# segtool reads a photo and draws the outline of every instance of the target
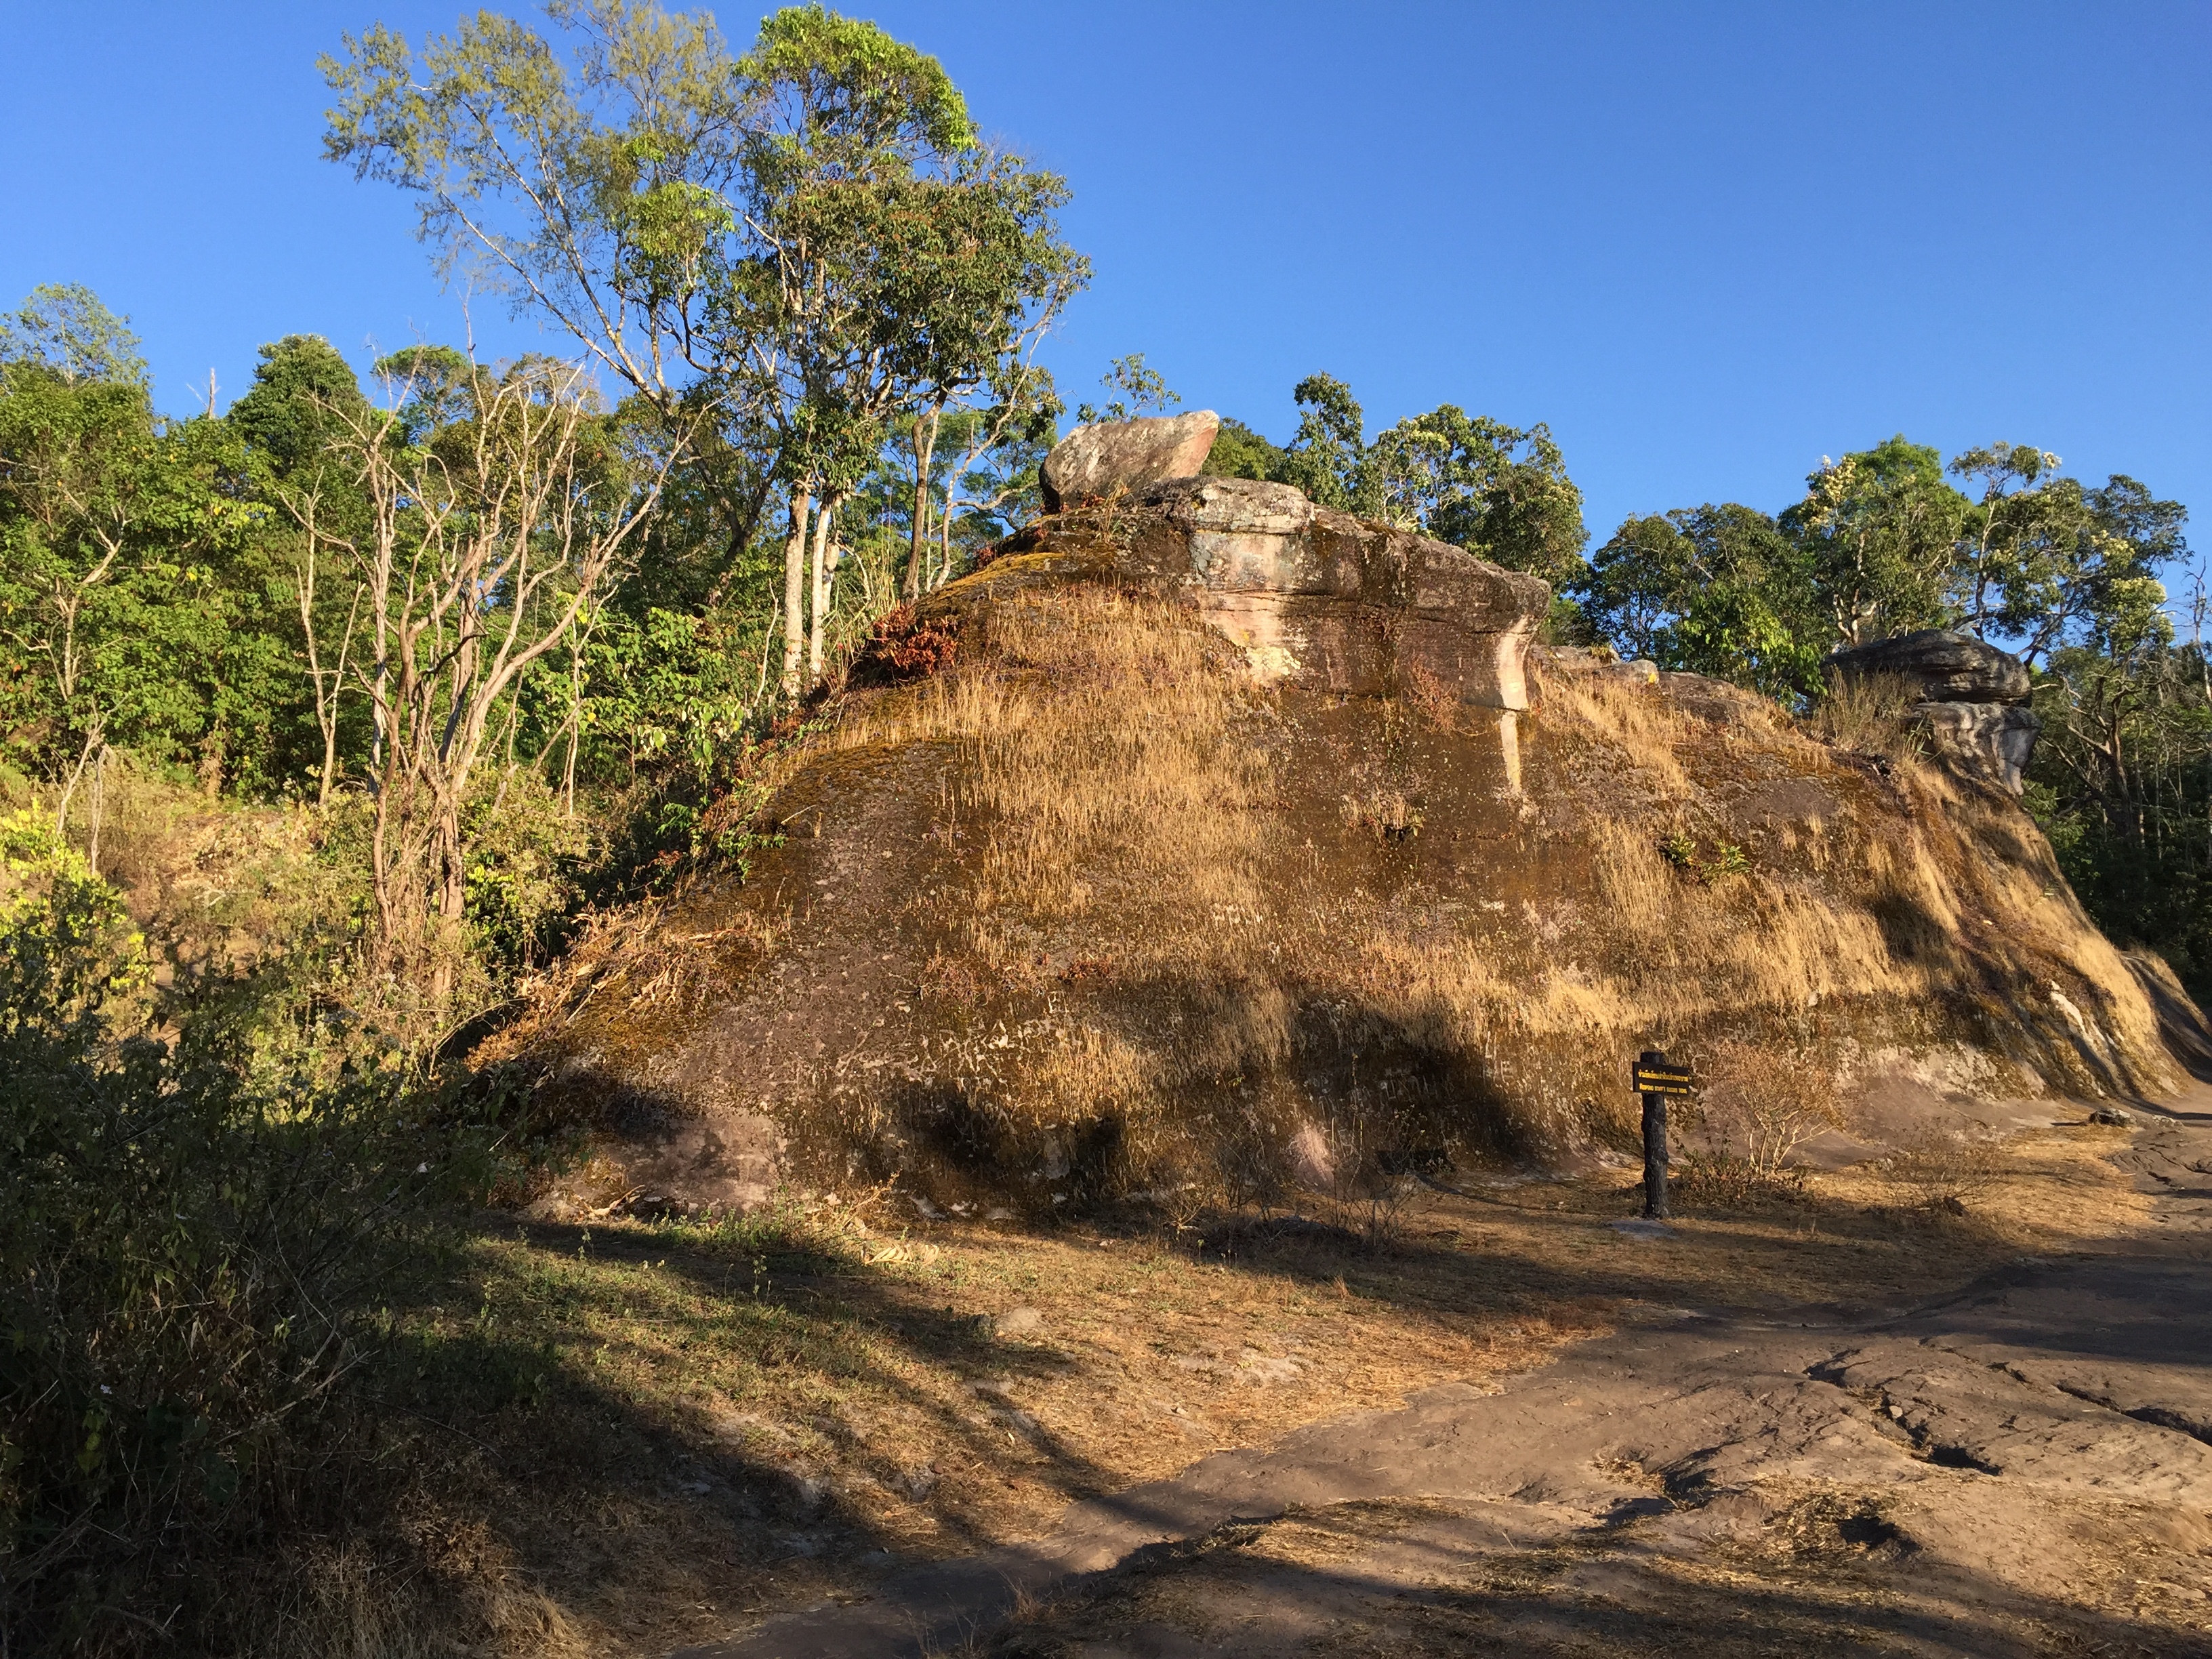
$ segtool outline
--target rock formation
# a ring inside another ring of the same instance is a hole
[[[1549,586],[1538,578],[1503,569],[1456,547],[1316,505],[1291,485],[1229,477],[1194,477],[1155,484],[1111,507],[1058,515],[1009,543],[1010,552],[1044,555],[1071,574],[1150,588],[1194,605],[1206,621],[1242,650],[1249,670],[1259,682],[1368,697],[1439,689],[1455,702],[1508,713],[1528,708],[1527,649],[1549,605]]]
[[[1219,428],[1217,414],[1205,410],[1170,417],[1142,417],[1121,422],[1103,422],[1079,427],[1053,449],[1041,469],[1040,482],[1047,511],[1051,513],[1171,479],[1196,477],[1203,468]]]
[[[1711,1055],[1726,1041],[1785,1044],[1919,1124],[1964,1097],[2144,1096],[2174,1076],[2137,975],[2090,926],[2034,825],[1997,792],[1829,747],[1770,701],[1731,685],[1532,646],[1549,591],[1456,548],[1317,505],[1288,486],[1225,477],[1143,477],[1204,453],[1153,438],[1164,423],[1079,433],[1047,463],[1067,505],[1003,542],[901,621],[930,651],[886,636],[805,733],[760,762],[761,833],[743,863],[707,868],[678,894],[593,929],[496,1042],[537,1069],[548,1110],[591,1121],[627,1183],[661,1202],[742,1208],[777,1182],[896,1183],[917,1206],[1050,1214],[1070,1204],[1194,1193],[1232,1207],[1316,1181],[1353,1193],[1428,1162],[1515,1158],[1553,1164],[1632,1156],[1637,1129],[1624,1066],[1644,1046]],[[2017,763],[2020,665],[1979,643],[1939,635],[1844,655],[1838,672],[1898,675],[1923,724]]]
[[[1924,629],[1834,652],[1826,662],[1831,674],[1846,682],[1891,678],[1904,684],[1912,697],[1906,715],[1926,732],[1933,748],[1965,774],[2018,794],[2040,723],[2027,706],[2032,685],[2027,667],[2009,653],[1969,635],[1944,629]]]

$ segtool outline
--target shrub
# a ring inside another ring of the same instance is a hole
[[[911,604],[901,604],[877,620],[865,651],[863,666],[876,666],[885,677],[896,679],[927,678],[950,667],[958,652],[960,618],[954,616],[919,622]]]
[[[1780,1181],[1790,1155],[1803,1143],[1844,1123],[1832,1073],[1810,1057],[1732,1039],[1715,1045],[1710,1066],[1712,1080],[1706,1092],[1706,1112],[1717,1128],[1741,1147],[1753,1175],[1762,1182]]]
[[[379,1278],[399,1194],[385,1077],[348,1071],[336,1087],[263,1093],[247,1086],[235,1058],[200,1042],[173,1048],[137,1035],[117,1012],[143,981],[145,955],[114,891],[37,823],[18,815],[0,827],[0,1653],[111,1650],[151,1618],[220,1587],[191,1571],[202,1546],[261,1509],[258,1500],[303,1457],[317,1414],[359,1354],[351,1315]]]
[[[1963,1214],[1967,1200],[1982,1195],[1995,1181],[2001,1168],[2001,1155],[1992,1140],[1929,1130],[1899,1146],[1881,1166],[1885,1177],[1912,1195],[1920,1207]]]

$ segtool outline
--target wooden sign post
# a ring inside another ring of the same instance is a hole
[[[1671,1095],[1688,1096],[1692,1091],[1692,1075],[1688,1067],[1674,1065],[1662,1051],[1644,1050],[1632,1069],[1633,1085],[1641,1096],[1645,1200],[1643,1214],[1650,1219],[1668,1219],[1670,1214],[1668,1194],[1667,1097]]]

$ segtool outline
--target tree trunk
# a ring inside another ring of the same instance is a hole
[[[933,409],[927,416],[917,416],[914,427],[915,479],[909,555],[903,586],[903,599],[910,605],[920,598],[931,501],[929,471],[939,428],[939,410]]]
[[[826,624],[832,604],[833,569],[830,562],[830,537],[844,499],[843,491],[826,491],[817,515],[811,548],[811,585],[809,639],[809,683],[819,684],[823,678],[825,654]]]
[[[790,498],[790,533],[786,544],[784,604],[785,644],[781,686],[787,702],[798,698],[805,641],[806,532],[811,501],[811,481],[794,487]]]

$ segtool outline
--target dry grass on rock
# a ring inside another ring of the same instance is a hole
[[[1164,600],[1055,576],[1047,556],[1011,554],[932,602],[963,617],[958,657],[929,678],[850,692],[818,742],[788,757],[763,821],[783,836],[741,886],[720,880],[578,954],[594,963],[508,1040],[556,1065],[578,1097],[651,1099],[664,1118],[741,1110],[781,1125],[793,1173],[820,1186],[896,1176],[939,1200],[1042,1213],[1101,1197],[1148,1194],[1170,1206],[1276,1201],[1296,1177],[1289,1147],[1310,1129],[1367,1161],[1595,1159],[1631,1151],[1632,1105],[1618,1068],[1655,1042],[1702,1066],[1732,1042],[1849,1081],[1876,1054],[1960,1053],[1990,1093],[2153,1093],[2175,1079],[2142,988],[2068,892],[2046,843],[2014,804],[1909,758],[1871,760],[1818,740],[1749,694],[1676,675],[1654,687],[1562,658],[1542,674],[1540,706],[1520,718],[1517,783],[1492,713],[1438,708],[1432,694],[1376,701],[1259,688],[1195,614]]]

